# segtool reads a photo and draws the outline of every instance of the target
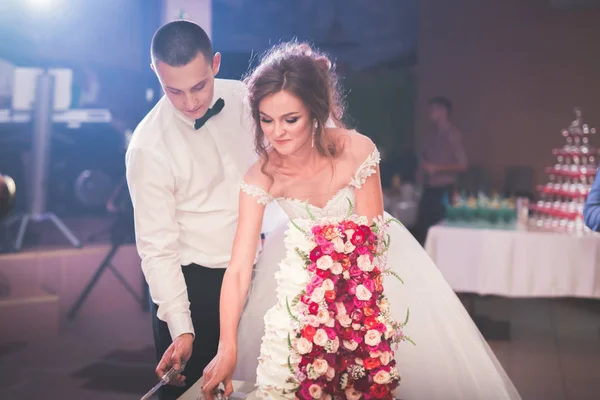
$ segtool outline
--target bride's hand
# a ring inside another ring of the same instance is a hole
[[[224,383],[224,393],[225,399],[233,393],[232,376],[235,369],[237,357],[237,350],[234,348],[224,346],[219,348],[218,353],[203,371],[203,378],[202,392],[205,399],[213,400],[215,391],[218,389],[220,383]]]

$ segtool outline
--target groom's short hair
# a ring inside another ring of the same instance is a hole
[[[178,20],[167,23],[158,29],[152,38],[151,51],[152,62],[155,63],[159,61],[163,62],[173,67],[178,67],[186,65],[192,61],[201,52],[208,63],[212,63],[213,57],[213,51],[211,41],[206,32],[200,26],[193,22],[184,20]]]

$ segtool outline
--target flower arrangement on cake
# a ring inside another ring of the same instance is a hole
[[[369,225],[366,218],[352,215],[351,210],[346,218],[313,219],[313,224],[304,229],[292,221],[295,227],[300,230],[308,237],[307,248],[295,248],[298,255],[304,260],[308,278],[307,286],[295,298],[285,301],[293,327],[288,337],[289,356],[288,367],[292,375],[288,383],[293,384],[296,397],[302,399],[393,399],[393,391],[399,385],[400,377],[394,357],[393,347],[404,341],[413,341],[402,332],[408,321],[408,311],[404,322],[395,321],[391,316],[388,302],[383,290],[383,275],[391,275],[401,280],[399,276],[386,266],[386,253],[390,243],[384,229],[394,220],[379,220]]]

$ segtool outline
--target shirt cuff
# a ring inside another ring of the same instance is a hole
[[[167,319],[167,323],[172,340],[174,340],[179,336],[183,334],[189,333],[195,336],[195,332],[193,326],[191,318],[190,313],[178,313],[180,314],[170,315]]]

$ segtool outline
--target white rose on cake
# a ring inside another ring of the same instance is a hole
[[[325,291],[324,291],[322,287],[318,287],[314,289],[311,295],[311,301],[315,302],[316,303],[320,303],[324,298]]]
[[[356,247],[349,241],[348,240],[345,244],[344,252],[347,254],[348,254],[352,253],[355,249]]]
[[[296,348],[299,353],[303,355],[306,354],[310,353],[313,349],[313,343],[308,340],[304,338],[300,338],[300,339],[296,341]]]
[[[344,242],[340,237],[336,237],[336,238],[332,240],[332,242],[334,246],[334,250],[339,253],[342,253],[344,250]]]
[[[375,330],[368,330],[365,336],[365,343],[370,346],[374,347],[380,344],[381,340],[381,334],[379,331]]]
[[[352,319],[346,314],[341,314],[343,315],[338,315],[338,317],[337,318],[340,323],[342,327],[346,328],[350,326],[352,323]]]
[[[361,284],[356,287],[356,296],[358,300],[365,301],[370,300],[372,296],[372,293],[363,285]]]
[[[317,359],[313,362],[313,366],[316,373],[320,376],[324,375],[326,374],[329,367],[329,366],[326,360],[322,359]]]
[[[358,343],[353,340],[349,340],[349,341],[344,340],[343,342],[343,346],[350,351],[354,351],[357,349],[358,345]]]
[[[328,255],[326,255],[321,257],[317,260],[316,265],[317,268],[322,270],[326,270],[330,269],[333,264],[333,259]]]
[[[382,354],[383,353],[379,350],[375,350],[377,351],[370,351],[369,353],[370,357],[375,359],[380,357]]]
[[[371,272],[374,268],[371,261],[370,257],[367,255],[362,255],[357,258],[357,266],[363,271],[367,272]]]
[[[391,381],[391,374],[384,370],[379,370],[373,378],[374,382],[381,385],[385,385]]]
[[[330,279],[325,279],[322,284],[321,287],[326,291],[330,291],[334,289],[334,284],[332,280]]]
[[[328,339],[328,335],[324,329],[318,329],[315,334],[313,340],[314,343],[319,346],[324,347],[327,343]]]
[[[383,352],[380,358],[382,365],[387,365],[391,362],[392,358],[392,354],[389,352]]]
[[[322,309],[319,309],[316,316],[319,323],[321,324],[325,324],[331,319],[330,316],[329,311],[326,309],[320,308]]]
[[[331,268],[331,272],[335,275],[337,275],[342,274],[343,270],[343,268],[341,264],[337,262],[333,264]]]

